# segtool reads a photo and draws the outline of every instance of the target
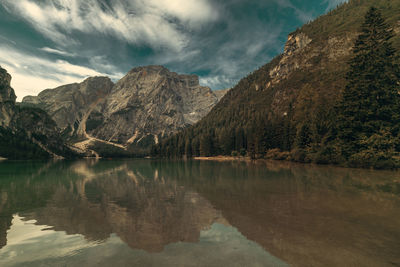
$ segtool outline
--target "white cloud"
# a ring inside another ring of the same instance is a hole
[[[282,30],[280,25],[275,25],[273,26],[264,28],[260,26],[254,26],[251,32],[247,33],[242,32],[237,35],[232,35],[233,41],[227,42],[220,46],[215,53],[214,57],[210,57],[206,60],[199,60],[195,61],[198,69],[208,69],[212,71],[207,75],[200,78],[201,85],[206,85],[214,89],[223,89],[227,87],[227,85],[234,85],[240,78],[245,76],[251,71],[252,71],[268,62],[270,59],[265,51],[273,49],[280,51],[281,47],[277,45],[277,40]],[[272,30],[265,30],[267,29],[274,29]]]
[[[5,42],[10,43],[14,45],[16,45],[16,42],[12,40],[11,40],[8,38],[4,36],[0,35],[0,38],[2,42]]]
[[[114,0],[111,6],[100,0],[44,0],[39,2],[31,0],[3,0],[5,6],[14,13],[28,21],[40,32],[60,45],[78,43],[70,37],[70,32],[77,31],[85,33],[99,33],[111,35],[133,44],[146,44],[156,48],[167,47],[178,51],[184,47],[188,41],[186,30],[195,28],[202,24],[217,18],[216,9],[212,7],[208,0]]]
[[[76,56],[75,54],[60,50],[47,47],[42,47],[44,48],[39,49],[48,53],[59,55],[71,57],[75,57]]]
[[[160,11],[173,17],[177,18],[182,22],[186,22],[190,23],[190,26],[195,27],[195,23],[201,23],[212,20],[217,19],[218,15],[215,8],[206,0],[171,0],[167,1],[163,0],[142,0],[143,5],[153,9],[155,13],[160,13]]]
[[[221,85],[224,84],[232,84],[237,81],[232,79],[224,75],[216,75],[214,76],[208,76],[200,78],[200,84],[204,86],[207,86],[211,88],[220,89],[229,89],[227,88],[221,88]]]
[[[100,72],[108,73],[113,74],[111,77],[113,79],[118,79],[122,77],[123,76],[122,72],[121,74],[115,65],[110,64],[105,56],[92,56],[94,57],[90,57],[89,62],[90,66]]]
[[[12,77],[11,85],[15,90],[19,102],[25,95],[35,95],[44,89],[51,88],[70,83],[79,82],[90,76],[108,76],[113,79],[117,79],[121,78],[123,74],[118,72],[110,73],[103,73],[87,67],[73,64],[63,60],[59,60],[53,61],[48,59],[40,58],[36,56],[22,52],[7,46],[0,46],[0,65],[8,71]]]

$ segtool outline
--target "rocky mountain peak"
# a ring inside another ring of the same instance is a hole
[[[271,81],[267,83],[266,87],[268,88],[278,83],[282,80],[287,78],[290,73],[304,65],[306,61],[302,58],[301,54],[304,53],[305,48],[313,41],[307,35],[301,32],[296,32],[289,35],[288,39],[286,43],[284,51],[279,62],[275,67],[270,70]]]
[[[89,94],[93,92],[97,93],[100,92],[105,93],[109,93],[110,89],[110,85],[114,85],[113,84],[109,77],[96,76],[94,77],[90,77],[84,80],[81,84],[79,88],[79,90],[83,93],[87,93]]]
[[[11,79],[11,75],[7,73],[8,72],[4,69],[0,67],[0,126],[3,126],[8,127],[11,121],[13,113],[14,105],[15,105],[16,97],[14,90],[12,89],[10,85]]]
[[[225,94],[226,89],[215,93],[208,87],[200,86],[198,76],[180,74],[173,72],[162,66],[152,65],[133,68],[114,85],[108,77],[91,77],[80,83],[74,83],[43,91],[37,96],[28,96],[23,99],[23,105],[32,105],[44,109],[56,122],[58,127],[65,133],[69,133],[71,137],[88,138],[83,144],[86,148],[93,142],[101,142],[121,147],[138,144],[142,147],[147,147],[153,143],[157,143],[160,137],[174,133],[187,126],[196,122],[206,115],[211,109]]]
[[[194,75],[185,75],[170,71],[166,68],[162,66],[147,66],[143,67],[137,67],[128,72],[121,80],[116,83],[105,104],[104,113],[107,118],[103,126],[95,130],[95,135],[99,138],[119,143],[128,144],[142,141],[146,138],[152,139],[145,142],[157,142],[160,136],[168,135],[196,122],[208,113],[208,112],[219,100],[223,96],[223,92],[217,95],[208,87],[200,86],[198,76]]]
[[[135,67],[126,74],[117,84],[115,90],[118,90],[125,86],[131,83],[136,83],[139,85],[131,88],[131,89],[136,90],[150,89],[151,85],[156,81],[162,82],[163,83],[167,82],[171,84],[180,85],[189,88],[199,86],[199,79],[197,75],[182,75],[172,72],[163,66],[155,65],[151,65],[149,66]],[[173,86],[172,89],[177,88]]]
[[[132,68],[127,74],[128,75],[135,73],[139,73],[141,72],[146,74],[147,73],[158,73],[162,72],[166,73],[170,71],[162,65],[149,65],[147,66],[140,66]]]
[[[31,106],[25,106],[15,102],[16,98],[15,92],[10,85],[11,77],[6,71],[0,67],[0,157],[15,159],[40,158],[50,156],[60,158],[63,156],[69,157],[75,154],[65,146],[63,141],[59,135],[59,132],[55,122],[52,119],[45,111]],[[13,146],[9,147],[9,142],[13,142]]]
[[[114,85],[110,78],[106,77],[90,77],[79,83],[75,83],[61,86],[54,89],[47,89],[38,94],[38,96],[27,96],[23,98],[23,104],[28,105],[35,105],[47,111],[52,118],[56,121],[58,127],[62,130],[66,130],[71,134],[86,135],[86,121],[88,117],[93,111],[102,112],[101,102],[103,103]]]
[[[337,8],[298,29],[289,35],[283,52],[271,61],[240,81],[206,117],[197,124],[185,131],[164,142],[158,147],[161,155],[182,155],[178,144],[191,144],[197,155],[215,155],[222,152],[228,155],[233,151],[240,151],[240,146],[236,143],[232,142],[229,148],[224,148],[230,138],[234,139],[232,133],[236,132],[236,140],[242,140],[243,132],[247,139],[242,148],[250,149],[251,153],[258,150],[263,153],[272,147],[284,150],[292,150],[297,144],[299,137],[307,141],[313,139],[314,145],[299,147],[305,151],[314,146],[324,147],[328,139],[332,137],[330,129],[335,122],[334,115],[343,91],[348,83],[346,77],[350,67],[349,62],[353,55],[352,51],[366,14],[371,5],[376,6],[381,11],[386,22],[394,31],[396,35],[390,40],[398,52],[400,48],[400,11],[400,1],[373,0],[363,1],[352,0],[342,4]],[[203,153],[199,151],[198,140],[206,140]],[[252,138],[254,147],[248,147]],[[253,134],[259,130],[258,138]],[[193,139],[192,143],[186,141],[190,138]],[[295,158],[300,155],[296,153]]]
[[[296,52],[301,50],[307,46],[312,40],[305,34],[301,32],[300,33],[296,33],[292,34],[289,35],[287,41],[285,45],[284,52],[285,55],[289,56]]]
[[[10,102],[15,103],[16,97],[14,90],[12,89],[10,85],[11,81],[11,75],[4,69],[0,67],[0,102]]]

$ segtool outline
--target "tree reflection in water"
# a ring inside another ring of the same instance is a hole
[[[398,252],[400,248],[400,198],[399,173],[290,164],[273,162],[241,163],[236,162],[160,161],[141,160],[123,161],[103,161],[58,162],[52,163],[1,162],[0,221],[0,247],[7,245],[7,231],[11,226],[13,219],[45,226],[44,231],[62,232],[70,236],[82,235],[87,242],[106,243],[117,237],[131,248],[153,253],[166,253],[174,244],[187,243],[199,243],[210,233],[221,238],[229,233],[234,233],[236,244],[254,241],[273,255],[292,265],[302,266],[373,265],[383,266],[400,263]],[[268,254],[269,260],[284,264]]]

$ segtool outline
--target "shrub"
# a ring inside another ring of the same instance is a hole
[[[265,157],[268,159],[281,160],[287,160],[289,157],[290,153],[286,151],[280,151],[282,150],[275,148],[277,149],[272,149],[268,150]]]
[[[339,149],[335,146],[331,145],[321,147],[313,156],[313,161],[318,164],[337,164],[342,161],[343,161],[341,157]]]
[[[391,155],[382,151],[378,151],[371,149],[367,149],[358,153],[351,155],[348,161],[348,165],[351,167],[358,167],[365,168],[372,167],[376,169],[392,169],[396,167],[396,164],[394,160]]]

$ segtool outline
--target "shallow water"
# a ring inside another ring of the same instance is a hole
[[[38,162],[8,161],[0,162],[0,266],[288,266],[400,266],[400,172],[362,170],[271,162],[246,163],[242,162],[161,161],[141,160],[83,160],[79,161]]]

